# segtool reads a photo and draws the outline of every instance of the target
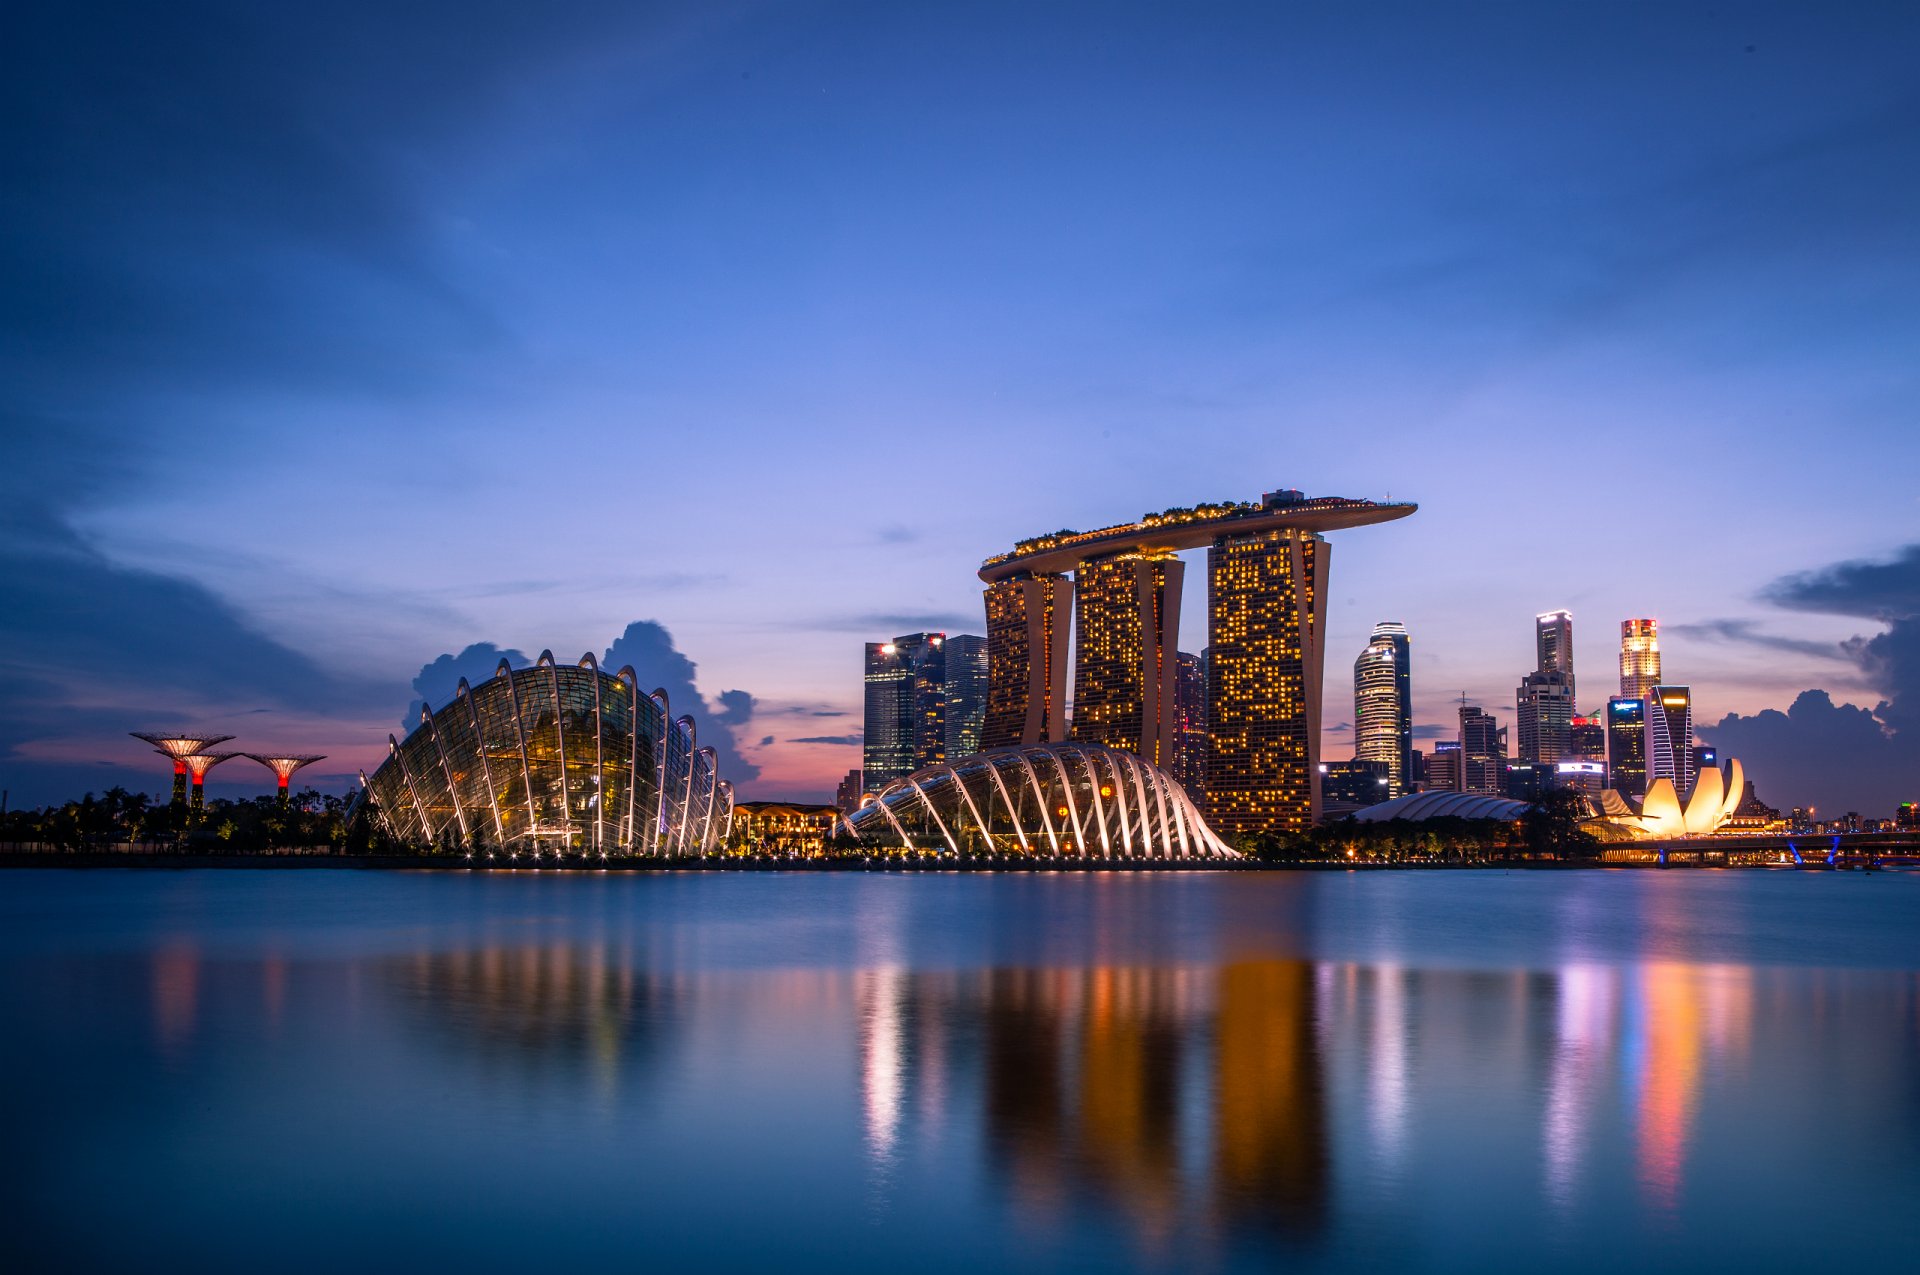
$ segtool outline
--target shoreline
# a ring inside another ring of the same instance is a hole
[[[222,855],[108,852],[0,852],[0,869],[292,870],[303,869],[337,870],[550,873],[658,872],[879,872],[902,873],[1009,872],[1114,873],[1517,870],[1544,871],[1707,869],[1720,870],[1833,871],[1825,864],[1675,862],[1666,866],[1658,863],[1540,860],[1492,860],[1463,863],[1396,863],[1360,860],[1338,861],[1268,862],[1253,860],[1112,860],[1081,862],[1018,860],[927,862],[747,858],[667,860],[652,859],[470,860],[439,855],[233,854]],[[1851,864],[1837,870],[1865,868]]]

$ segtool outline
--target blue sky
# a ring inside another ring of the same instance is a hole
[[[1414,634],[1417,721],[1443,726],[1460,691],[1510,714],[1537,610],[1571,607],[1585,705],[1610,689],[1618,620],[1652,614],[1665,625],[1668,673],[1777,760],[1754,773],[1766,798],[1890,804],[1920,770],[1920,742],[1897,740],[1904,625],[1919,611],[1781,583],[1808,573],[1855,585],[1919,540],[1920,393],[1920,13],[1907,6],[1192,6],[341,6],[323,11],[186,3],[161,9],[79,5],[27,14],[5,52],[0,258],[0,415],[8,441],[0,547],[12,607],[0,626],[0,661],[18,690],[0,710],[0,782],[34,802],[121,780],[164,782],[124,729],[217,727],[252,745],[329,752],[323,782],[375,761],[430,663],[480,644],[573,658],[654,621],[735,737],[747,795],[824,795],[858,750],[815,740],[858,732],[859,643],[926,626],[979,631],[978,560],[1023,535],[1279,487],[1420,501],[1418,516],[1336,539],[1327,724],[1346,721],[1345,668],[1375,619],[1401,618]],[[1882,778],[1798,774],[1815,736],[1756,717],[1818,687],[1893,753]],[[1195,587],[1187,643],[1204,642]]]

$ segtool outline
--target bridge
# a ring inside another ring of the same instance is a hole
[[[1893,832],[1861,833],[1794,833],[1668,838],[1608,848],[1654,854],[1663,867],[1688,861],[1699,865],[1786,861],[1796,867],[1814,869],[1842,869],[1888,865],[1920,865],[1920,831],[1910,829]]]

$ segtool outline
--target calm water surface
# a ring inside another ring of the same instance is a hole
[[[1912,1269],[1920,1224],[1920,875],[1657,872],[1075,876],[447,875],[322,872],[19,871],[0,874],[0,1214],[10,1270],[769,1269],[810,1270],[1721,1270]]]

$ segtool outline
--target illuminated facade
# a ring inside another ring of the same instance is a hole
[[[842,811],[834,805],[775,802],[739,802],[734,805],[733,822],[728,841],[729,846],[753,853],[788,854],[816,857],[826,852],[828,842],[838,826]]]
[[[1205,659],[1201,656],[1179,651],[1177,658],[1175,721],[1175,748],[1171,771],[1174,777],[1197,803],[1204,809],[1204,770],[1207,755]]]
[[[418,726],[403,743],[389,737],[390,756],[364,783],[390,831],[407,842],[490,850],[672,856],[700,854],[726,842],[732,816],[732,787],[717,775],[713,749],[697,747],[692,718],[673,718],[665,690],[642,693],[630,666],[607,675],[589,653],[575,666],[561,666],[545,651],[533,665],[515,671],[503,659],[493,678],[473,688],[462,678],[452,702],[435,712],[423,705]]]
[[[185,760],[188,756],[205,752],[218,744],[233,739],[232,735],[196,736],[139,732],[130,732],[132,736],[153,746],[160,754],[169,758],[173,764],[172,804],[177,811],[184,811],[188,801],[188,784],[190,769]]]
[[[1650,618],[1624,620],[1621,625],[1620,668],[1620,698],[1646,700],[1654,686],[1660,683],[1662,675],[1657,621]]]
[[[1574,685],[1572,614],[1564,609],[1536,615],[1536,672],[1563,674],[1569,687]]]
[[[864,844],[876,850],[1077,857],[1088,859],[1236,857],[1207,824],[1183,790],[1163,771],[1129,751],[1068,743],[995,750],[925,769],[893,784],[846,819],[846,827]]]
[[[1485,795],[1504,795],[1506,788],[1505,773],[1506,747],[1495,718],[1476,705],[1462,705],[1459,711],[1460,791]]]
[[[1075,584],[1077,640],[1075,646],[1074,694],[1071,736],[1075,741],[1132,751],[1161,768],[1172,765],[1176,729],[1179,605],[1185,565],[1170,553],[1152,556],[1128,555],[1086,563],[1077,570]]]
[[[1568,759],[1572,753],[1571,734],[1574,711],[1574,688],[1569,675],[1556,671],[1541,671],[1524,676],[1516,695],[1517,756],[1522,762],[1550,764]]]
[[[863,782],[866,792],[877,792],[889,783],[945,756],[944,697],[944,633],[919,633],[897,637],[890,642],[865,644]]]
[[[1078,591],[1073,738],[1131,750],[1161,765],[1178,764],[1178,622],[1182,551],[1209,547],[1209,658],[1205,680],[1206,724],[1205,803],[1217,827],[1234,832],[1306,828],[1317,818],[1320,684],[1322,673],[1326,544],[1319,533],[1404,518],[1417,506],[1338,498],[1308,498],[1292,489],[1266,493],[1259,503],[1223,502],[1169,510],[1089,532],[1062,531],[1024,541],[984,562],[991,688],[984,742],[987,748],[1065,738],[1060,710],[1065,688],[1065,603]]]
[[[960,634],[949,637],[945,642],[944,759],[959,759],[981,751],[987,694],[988,668],[986,639],[978,635]]]
[[[1646,702],[1640,698],[1616,697],[1609,700],[1606,716],[1607,760],[1610,787],[1628,797],[1639,798],[1647,791]]]
[[[1066,697],[1073,582],[1061,574],[1021,574],[992,581],[984,592],[988,653],[988,693],[981,745],[984,749],[1062,741],[1066,738]]]
[[[1650,688],[1646,702],[1646,758],[1648,783],[1664,778],[1670,780],[1682,799],[1691,793],[1695,779],[1694,758],[1692,748],[1692,709],[1690,688],[1685,686],[1657,685]]]
[[[1320,747],[1319,691],[1324,667],[1324,586],[1330,546],[1315,533],[1284,530],[1246,537],[1221,537],[1208,551],[1210,585],[1208,692],[1210,745],[1207,772],[1208,814],[1228,835],[1268,830],[1303,831],[1320,820],[1320,791],[1316,778]]]
[[[1385,620],[1375,625],[1371,638],[1354,664],[1354,703],[1355,759],[1388,764],[1388,797],[1396,797],[1412,790],[1413,776],[1410,680],[1410,642],[1404,624]]]

